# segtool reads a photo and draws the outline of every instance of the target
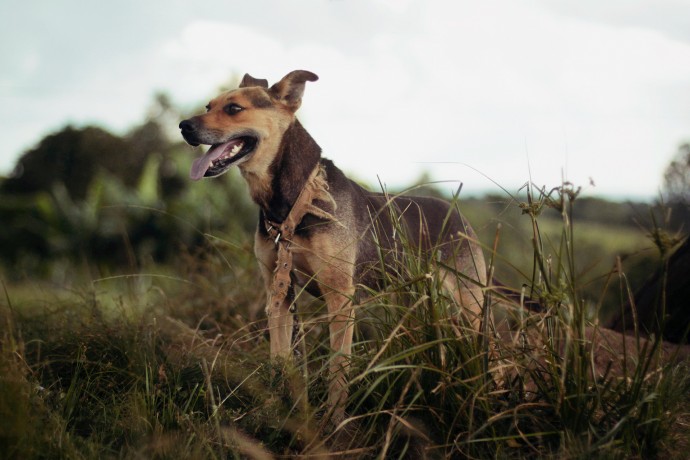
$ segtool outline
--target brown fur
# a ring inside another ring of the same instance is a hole
[[[284,222],[315,166],[321,165],[332,201],[318,199],[313,203],[327,215],[335,216],[332,220],[310,213],[301,220],[290,243],[293,260],[292,279],[313,294],[324,298],[329,314],[330,344],[334,354],[329,368],[333,375],[329,390],[329,403],[334,410],[336,420],[343,417],[348,359],[351,351],[355,310],[354,302],[357,285],[376,287],[381,278],[379,257],[381,253],[393,260],[400,248],[390,210],[401,222],[411,243],[424,249],[439,248],[441,262],[464,275],[463,281],[448,270],[439,270],[445,285],[454,292],[458,307],[475,328],[479,328],[484,297],[482,288],[486,283],[486,270],[483,255],[472,229],[463,217],[442,200],[425,197],[391,197],[367,191],[346,177],[332,162],[321,157],[321,149],[296,119],[295,114],[301,103],[306,81],[314,81],[318,78],[310,72],[297,70],[269,88],[266,81],[246,75],[238,89],[222,94],[210,102],[207,113],[183,121],[180,126],[184,138],[192,145],[204,144],[217,145],[244,135],[254,148],[240,154],[227,165],[237,165],[248,184],[251,196],[261,209],[255,240],[255,252],[270,299],[277,254],[276,244],[267,232],[267,222]],[[289,297],[278,306],[270,304],[267,309],[271,356],[290,357],[293,322]],[[206,176],[221,174],[224,170],[211,168]]]

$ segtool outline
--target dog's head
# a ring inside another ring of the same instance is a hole
[[[203,177],[212,177],[222,174],[234,165],[244,164],[243,168],[250,168],[253,163],[259,166],[271,161],[280,144],[281,137],[294,119],[295,113],[300,106],[306,82],[319,79],[315,74],[302,70],[296,70],[288,74],[277,83],[269,88],[267,80],[253,78],[247,73],[236,90],[229,91],[215,98],[206,106],[207,112],[183,121],[179,125],[183,137],[192,146],[203,144],[211,146],[205,154],[194,161],[190,174],[191,179],[197,180]]]

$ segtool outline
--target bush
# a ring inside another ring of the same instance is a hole
[[[182,177],[188,169],[191,159],[186,151],[178,149],[165,156],[150,155],[142,170],[137,183],[130,187],[105,170],[100,170],[92,179],[83,199],[75,199],[62,182],[55,182],[49,191],[39,191],[34,193],[6,194],[0,198],[0,219],[5,223],[0,230],[0,255],[10,277],[39,276],[52,275],[66,265],[87,266],[97,275],[125,269],[136,271],[141,267],[151,263],[171,262],[183,247],[196,247],[205,239],[210,228],[244,235],[253,228],[255,209],[246,196],[243,183],[235,173],[215,181],[204,181],[192,187],[183,187],[166,196],[161,192],[165,183],[171,183],[174,177]]]

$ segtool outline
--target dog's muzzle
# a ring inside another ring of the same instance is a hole
[[[209,137],[207,133],[195,118],[184,120],[178,125],[183,137],[187,143],[195,147],[202,144],[211,145],[206,153],[194,160],[190,172],[190,178],[197,181],[203,177],[211,177],[219,175],[228,170],[231,166],[240,162],[253,152],[258,143],[258,135],[250,130],[244,130],[224,138]]]

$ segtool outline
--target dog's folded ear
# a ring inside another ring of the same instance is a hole
[[[242,80],[239,85],[239,88],[250,87],[257,87],[268,88],[268,81],[265,79],[259,79],[255,78],[248,74],[245,74]]]
[[[269,88],[269,93],[275,98],[284,103],[291,111],[295,112],[300,106],[305,87],[307,81],[318,81],[318,76],[311,72],[303,70],[295,70],[286,75],[284,78]]]

